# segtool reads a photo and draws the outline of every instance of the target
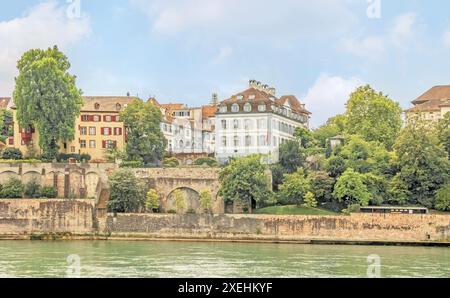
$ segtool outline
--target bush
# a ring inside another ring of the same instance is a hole
[[[91,160],[91,156],[88,154],[69,154],[59,153],[56,157],[57,162],[67,162],[71,159],[75,159],[78,162],[88,162]]]
[[[160,207],[159,197],[156,191],[157,190],[151,189],[147,192],[145,205],[147,209],[148,210],[154,212],[154,211],[159,209]]]
[[[310,208],[316,208],[317,206],[317,202],[315,198],[313,193],[312,192],[308,192],[305,196],[304,201],[305,202],[304,206]]]
[[[450,184],[447,184],[438,191],[436,195],[435,202],[435,206],[436,210],[443,211],[450,211]]]
[[[165,158],[163,162],[163,166],[165,167],[174,168],[179,166],[180,165],[179,160],[174,157],[170,157],[172,158]]]
[[[206,165],[210,167],[217,167],[219,164],[215,158],[207,157],[202,157],[195,160],[194,165],[201,166]]]
[[[142,161],[123,161],[121,165],[122,168],[142,168],[144,165]]]
[[[4,149],[1,155],[2,159],[7,160],[19,160],[23,159],[23,157],[22,153],[19,149],[15,148],[7,148],[5,149]]]
[[[22,183],[19,179],[15,178],[11,178],[3,185],[2,189],[1,194],[3,198],[14,198],[14,199],[18,198],[22,198],[24,190],[23,184]]]
[[[177,212],[175,210],[171,209],[172,210],[168,210],[167,213],[170,214],[176,214]]]
[[[50,186],[45,186],[41,188],[41,197],[50,199],[58,197],[57,196],[57,192],[55,188]]]
[[[24,189],[24,195],[28,198],[40,198],[41,196],[41,188],[40,184],[38,184],[36,180],[33,180],[25,184]]]
[[[119,169],[110,174],[108,183],[110,187],[110,193],[109,200],[107,204],[108,209],[110,212],[129,213],[138,212],[141,208],[145,206],[146,196],[144,186],[131,170],[127,169]]]
[[[188,214],[196,214],[196,211],[193,209],[189,209],[185,212]]]

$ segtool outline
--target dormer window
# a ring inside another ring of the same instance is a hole
[[[123,108],[122,107],[120,103],[117,103],[116,106],[116,110],[119,111]]]
[[[237,98],[237,100],[243,100],[244,98],[244,96],[242,95],[238,95]]]
[[[257,97],[253,94],[249,95],[249,100],[253,100]]]
[[[258,105],[258,111],[261,112],[265,112],[266,110],[266,105],[265,104],[262,104]]]
[[[220,113],[226,113],[228,109],[227,110],[227,106],[221,106],[219,109]]]
[[[251,112],[252,107],[250,103],[248,103],[244,105],[244,112]]]
[[[237,104],[233,104],[232,107],[232,112],[237,113],[235,112],[239,112],[239,105]]]
[[[95,103],[94,108],[96,109],[94,110],[99,110],[100,108],[100,104],[99,103]]]

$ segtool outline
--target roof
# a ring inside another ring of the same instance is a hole
[[[202,106],[202,117],[203,119],[207,118],[211,118],[215,117],[215,115],[217,111],[217,106],[213,105],[209,105],[207,106]]]
[[[170,104],[160,104],[161,107],[172,110],[186,109],[185,105],[180,103],[174,104],[168,103]]]
[[[136,97],[129,97],[123,96],[125,97],[109,96],[85,96],[83,98],[84,104],[80,111],[85,112],[89,111],[110,112],[118,112],[129,104],[131,104],[135,100],[141,100]]]
[[[446,106],[450,106],[450,84],[445,86],[436,86],[430,89],[426,92],[413,101],[414,107],[411,108],[405,111],[407,112],[431,112],[440,111],[442,107]]]
[[[287,101],[291,107],[291,109],[295,112],[299,114],[310,115],[311,113],[305,109],[303,104],[301,104],[297,98],[293,95],[283,96],[281,98],[277,98],[270,94],[252,87],[242,92],[237,94],[226,100],[222,101],[219,105],[220,106],[237,103],[240,105],[243,105],[247,103],[251,103],[253,112],[258,112],[258,106],[265,103],[267,107],[267,111],[272,111],[272,105],[279,107],[283,107]]]
[[[11,100],[11,98],[9,97],[0,97],[0,108],[2,109],[6,109],[8,106]]]

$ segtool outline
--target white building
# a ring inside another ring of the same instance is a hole
[[[235,95],[219,104],[216,116],[216,125],[215,129],[216,141],[216,149],[215,147],[216,158],[221,162],[226,162],[229,158],[234,157],[245,156],[251,154],[264,154],[269,156],[269,162],[275,162],[277,159],[279,145],[289,140],[294,139],[294,132],[297,127],[302,127],[309,128],[309,121],[311,113],[306,110],[304,104],[300,103],[296,97],[292,95],[277,98],[275,92],[276,90],[251,79],[249,89]]]

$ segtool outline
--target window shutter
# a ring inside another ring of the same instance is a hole
[[[106,148],[106,141],[102,141],[102,148]]]
[[[122,135],[122,128],[119,128],[119,135]]]
[[[117,148],[117,141],[114,141],[114,148]]]
[[[105,135],[105,132],[103,126],[101,129],[101,135]]]

